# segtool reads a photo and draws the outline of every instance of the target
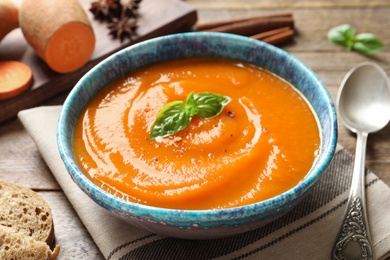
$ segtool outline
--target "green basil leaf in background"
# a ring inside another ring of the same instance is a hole
[[[385,48],[384,44],[372,33],[361,33],[356,35],[356,29],[347,24],[342,24],[344,25],[337,26],[329,30],[328,35],[328,39],[337,45],[342,46],[348,49],[348,50],[352,50],[360,53],[366,55],[371,55]]]
[[[337,45],[342,46],[350,50],[352,49],[354,42],[354,38],[356,31],[354,28],[347,24],[343,24],[335,27],[329,30],[328,35],[328,39]]]
[[[174,134],[181,130],[185,128],[190,124],[192,117],[188,113],[186,109],[186,104],[182,101],[173,101],[164,106],[159,112],[156,117],[156,119],[151,129],[150,138],[154,139],[157,137],[163,137]]]
[[[385,48],[385,46],[374,34],[370,33],[361,33],[357,35],[356,35],[353,47],[353,49],[365,55],[371,55]]]
[[[208,118],[217,116],[221,113],[223,109],[231,100],[231,98],[226,96],[221,95],[207,92],[203,92],[195,95],[194,97],[196,104],[196,108],[198,109],[198,113],[195,115],[201,118]]]

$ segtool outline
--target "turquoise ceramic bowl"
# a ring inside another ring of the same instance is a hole
[[[265,224],[289,211],[296,206],[316,183],[324,172],[330,162],[335,151],[337,140],[337,122],[335,109],[330,96],[326,89],[317,76],[306,66],[300,61],[288,53],[278,48],[250,38],[220,33],[200,33],[196,32],[179,34],[152,39],[129,47],[112,55],[91,69],[76,85],[69,95],[64,104],[59,118],[57,136],[59,151],[66,168],[74,181],[80,188],[99,205],[115,215],[138,227],[155,233],[173,237],[196,239],[212,238],[228,236],[244,232]],[[192,56],[201,56],[224,57],[247,62],[264,68],[282,77],[298,89],[307,99],[312,106],[319,120],[321,131],[321,147],[319,156],[311,170],[303,180],[295,187],[276,197],[250,205],[227,209],[217,210],[176,210],[146,206],[122,200],[104,191],[91,182],[81,171],[74,157],[72,143],[75,124],[82,110],[95,94],[109,83],[135,69],[158,62]]]

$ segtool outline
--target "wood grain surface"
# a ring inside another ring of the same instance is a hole
[[[378,63],[390,76],[390,34],[388,30],[390,26],[390,1],[343,0],[339,1],[323,1],[257,0],[215,0],[211,1],[201,0],[188,0],[184,2],[198,11],[198,21],[208,21],[248,17],[267,14],[293,12],[297,34],[292,41],[280,46],[307,64],[319,77],[324,83],[335,101],[341,81],[346,73],[354,66],[363,61],[372,61]],[[46,166],[33,142],[17,119],[13,119],[0,126],[0,178],[17,183],[23,184],[36,190],[46,198],[53,207],[54,217],[59,226],[56,232],[58,241],[63,246],[59,259],[98,259],[102,257],[93,242]],[[327,33],[330,28],[345,23],[350,24],[356,28],[358,32],[371,32],[377,35],[386,45],[386,49],[371,57],[367,57],[356,53],[347,51],[327,41]],[[390,125],[380,132],[369,136],[368,141],[366,165],[390,186]],[[348,131],[343,125],[339,124],[339,143],[353,154],[355,149],[356,137]],[[66,96],[66,92],[48,100],[44,105],[61,104]],[[158,6],[159,1],[155,1],[154,5]]]

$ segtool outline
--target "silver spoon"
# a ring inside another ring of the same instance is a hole
[[[337,102],[340,118],[347,128],[357,134],[357,141],[352,182],[344,218],[332,251],[332,259],[373,259],[374,255],[372,244],[365,203],[365,174],[364,176],[366,146],[368,134],[379,131],[387,125],[390,119],[390,85],[388,77],[381,67],[374,63],[368,62],[364,62],[351,69],[342,82],[338,96]]]

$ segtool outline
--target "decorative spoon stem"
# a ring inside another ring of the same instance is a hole
[[[332,253],[332,259],[344,259],[366,259],[368,260],[373,259],[373,254],[371,238],[368,222],[365,204],[365,162],[366,146],[368,134],[357,132],[357,142],[351,188],[346,208],[345,215],[343,219],[341,228],[338,234]]]

